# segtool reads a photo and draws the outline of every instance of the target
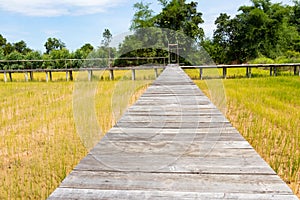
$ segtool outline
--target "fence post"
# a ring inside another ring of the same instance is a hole
[[[70,81],[73,81],[73,72],[71,71],[69,71],[69,77]]]
[[[136,80],[136,76],[135,69],[132,69],[132,80],[135,81]]]
[[[200,68],[200,80],[203,80],[203,68]]]
[[[46,72],[46,82],[50,81],[48,79],[48,72],[46,70],[45,74]]]
[[[13,73],[9,72],[9,76],[11,83],[13,81],[12,78],[12,74]]]
[[[69,80],[68,71],[66,71],[66,81],[68,81]]]
[[[155,74],[155,78],[158,78],[158,69],[156,68],[154,68]]]
[[[93,71],[92,70],[88,70],[88,81],[92,81]]]
[[[273,74],[273,69],[274,68],[270,67],[270,76],[274,75]]]
[[[28,72],[26,72],[24,73],[25,79],[25,81],[28,82]]]
[[[7,76],[5,71],[4,74],[4,82],[7,82]]]
[[[108,70],[110,71],[110,80],[114,80],[114,73],[113,69]]]
[[[30,74],[30,80],[33,81],[33,71],[31,71]]]
[[[49,71],[50,80],[52,83],[52,73],[53,72]]]
[[[251,67],[247,67],[246,70],[246,76],[249,78],[253,77],[252,76],[252,68]]]
[[[227,68],[225,67],[223,67],[223,78],[226,79],[227,75]]]

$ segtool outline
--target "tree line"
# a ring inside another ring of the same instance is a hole
[[[211,39],[207,38],[201,26],[204,22],[202,18],[202,14],[198,9],[198,3],[193,1],[189,2],[182,0],[157,0],[162,9],[157,15],[151,8],[151,4],[143,1],[134,4],[135,11],[130,29],[134,35],[127,36],[118,49],[110,47],[112,35],[108,29],[104,30],[100,47],[95,48],[89,43],[72,52],[67,49],[65,43],[56,38],[48,38],[44,45],[46,49],[44,53],[28,48],[25,41],[10,43],[0,34],[0,60],[44,60],[44,62],[8,63],[0,62],[0,69],[45,68],[52,68],[81,67],[83,63],[79,60],[72,62],[67,62],[60,59],[71,59],[104,58],[98,60],[86,61],[85,65],[89,67],[96,66],[122,66],[146,64],[148,60],[116,60],[111,63],[110,58],[123,57],[174,57],[178,56],[179,62],[187,65],[198,64],[208,64],[212,62],[223,64],[254,62],[300,62],[300,0],[294,0],[292,5],[283,5],[279,3],[273,3],[269,0],[251,0],[252,5],[239,7],[237,15],[232,17],[225,13],[221,13],[215,21],[216,28]],[[173,51],[169,53],[169,44],[178,44],[181,53]],[[167,61],[158,59],[151,62],[161,64]]]

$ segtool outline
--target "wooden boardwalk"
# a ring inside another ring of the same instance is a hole
[[[79,164],[54,192],[50,195],[49,199],[183,199],[271,199],[298,200],[289,188],[244,139],[238,132],[180,68],[174,67],[168,67],[140,98],[134,106],[130,107],[121,119]]]

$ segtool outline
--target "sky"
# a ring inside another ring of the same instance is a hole
[[[92,44],[95,47],[100,46],[104,29],[108,28],[114,37],[118,37],[128,32],[134,13],[133,4],[142,0],[136,0],[132,1],[126,0],[0,0],[0,34],[12,43],[24,40],[29,48],[45,52],[44,45],[48,37],[54,37],[59,39],[65,43],[67,48],[73,51],[88,43]],[[204,29],[206,37],[211,37],[215,28],[214,23],[219,14],[224,12],[233,16],[237,13],[238,8],[243,5],[251,5],[250,0],[193,0],[198,2],[198,10],[203,13],[203,18],[205,23],[200,26]],[[151,8],[158,14],[161,8],[158,4],[157,0],[144,0],[142,1],[151,3]],[[273,3],[278,2],[285,4],[292,4],[292,0],[272,0]]]

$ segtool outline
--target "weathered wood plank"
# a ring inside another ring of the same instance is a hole
[[[185,200],[205,199],[222,200],[220,199],[229,200],[237,199],[242,200],[257,200],[255,199],[264,200],[283,200],[295,200],[295,195],[275,194],[267,194],[269,193],[261,194],[237,193],[219,193],[215,192],[211,193],[205,192],[193,192],[171,191],[153,191],[131,190],[108,190],[86,189],[62,188],[58,188],[52,195],[49,199],[53,200],[58,199],[72,200],[73,199],[89,199],[93,200],[104,199],[116,200],[125,199],[139,200],[144,199],[157,199],[161,200],[172,199],[187,199]]]

